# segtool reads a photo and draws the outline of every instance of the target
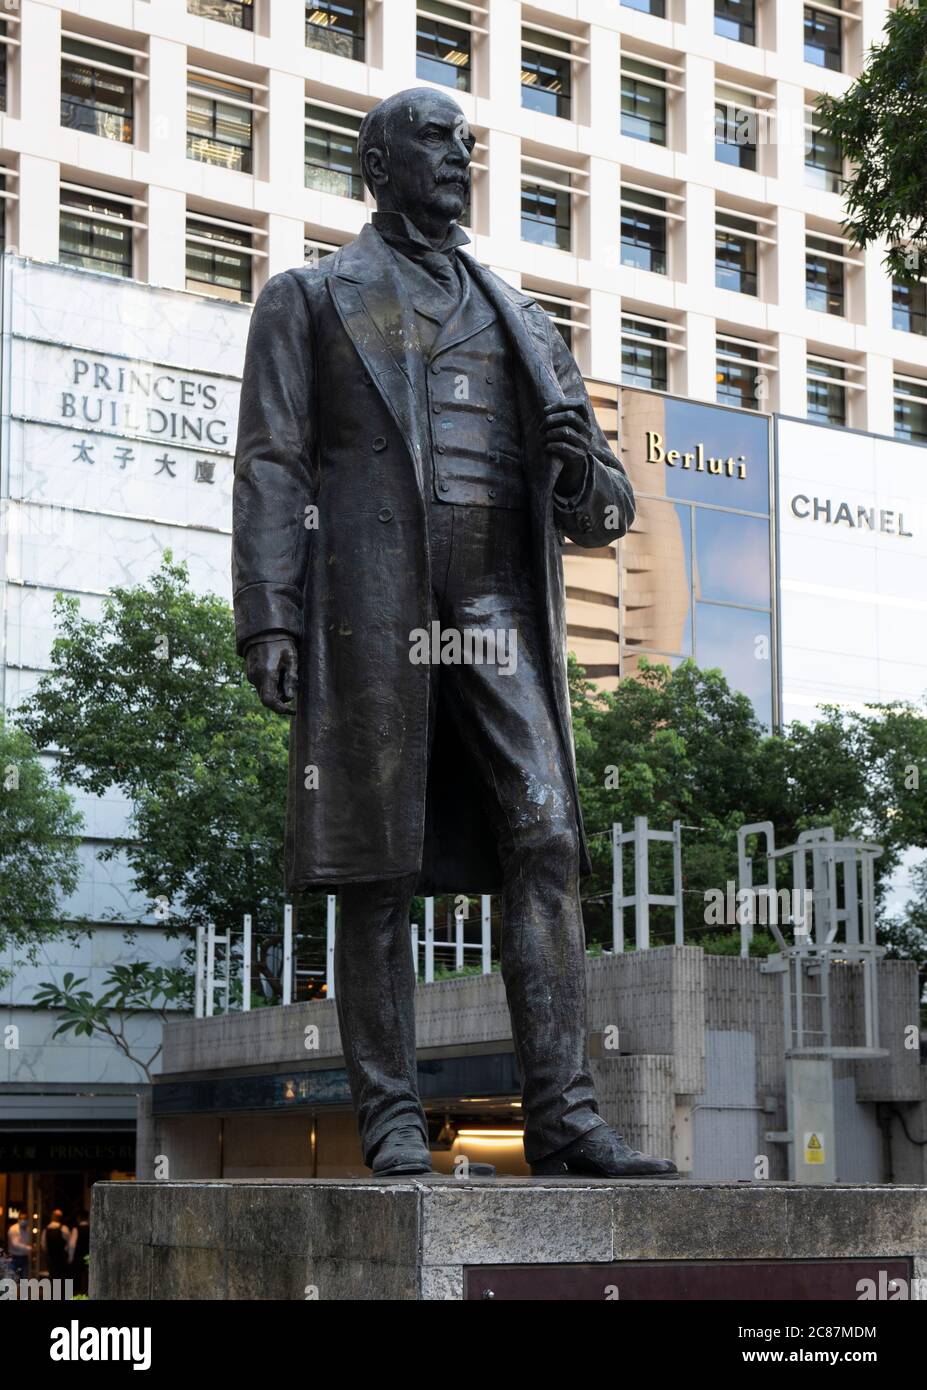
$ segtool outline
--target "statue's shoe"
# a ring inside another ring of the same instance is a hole
[[[390,1131],[380,1142],[374,1155],[371,1167],[375,1176],[420,1174],[433,1171],[431,1157],[420,1130],[415,1126],[404,1126]]]
[[[630,1148],[616,1132],[604,1123],[589,1130],[563,1149],[531,1165],[533,1177],[569,1176],[601,1178],[672,1177],[679,1172],[672,1161],[649,1156]]]

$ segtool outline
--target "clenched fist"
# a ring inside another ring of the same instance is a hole
[[[592,442],[591,432],[586,413],[585,402],[579,398],[567,398],[546,407],[541,427],[543,440],[548,456],[560,460],[563,465],[555,487],[561,495],[568,497],[577,492],[584,479],[587,460]]]
[[[297,651],[295,641],[288,634],[276,633],[253,641],[246,649],[246,677],[255,688],[263,704],[278,713],[292,717],[296,711],[297,673]]]

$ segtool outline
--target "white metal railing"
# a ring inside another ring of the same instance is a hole
[[[251,914],[244,914],[241,932],[219,932],[212,923],[197,928],[195,958],[195,1017],[212,1017],[217,1011],[228,1013],[232,1008],[232,988],[236,962],[240,962],[241,1011],[251,1011],[254,953],[258,939]],[[447,941],[435,939],[434,897],[426,897],[423,939],[418,924],[410,924],[410,942],[417,975],[421,974],[425,983],[434,983],[436,959],[459,972],[477,955],[483,975],[492,972],[491,941],[491,897],[482,895],[479,939],[467,940],[467,899],[457,898],[452,939]],[[282,932],[270,948],[279,956],[280,1005],[293,1004],[297,982],[312,979],[323,982],[326,999],[335,999],[336,987],[334,964],[337,906],[336,894],[327,894],[324,964],[321,968],[299,966],[292,905],[285,904]]]

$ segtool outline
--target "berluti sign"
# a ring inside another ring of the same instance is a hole
[[[714,476],[725,475],[745,480],[747,475],[747,457],[742,454],[737,457],[706,456],[705,442],[698,441],[692,451],[683,451],[673,448],[666,448],[663,437],[658,431],[646,431],[646,462],[693,470],[698,473],[707,473]]]
[[[637,513],[631,532],[619,543],[620,575],[619,608],[622,676],[633,675],[642,659],[674,665],[691,657],[702,669],[721,669],[732,688],[748,695],[765,726],[775,723],[777,686],[773,527],[770,516],[771,457],[769,419],[759,414],[622,387],[618,428],[620,454],[635,490]]]
[[[770,466],[769,427],[766,416],[662,395],[633,388],[620,388],[619,444],[622,458],[637,493],[769,515]]]

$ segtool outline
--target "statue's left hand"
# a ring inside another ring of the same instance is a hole
[[[274,633],[263,638],[258,638],[248,646],[245,659],[247,678],[256,689],[263,704],[277,713],[291,717],[296,713],[297,673],[298,663],[296,644],[290,635]]]
[[[592,444],[591,432],[587,418],[585,401],[580,398],[567,398],[546,407],[541,425],[543,442],[548,456],[563,462],[556,486],[557,491],[566,497],[577,492],[583,481],[587,460]]]

